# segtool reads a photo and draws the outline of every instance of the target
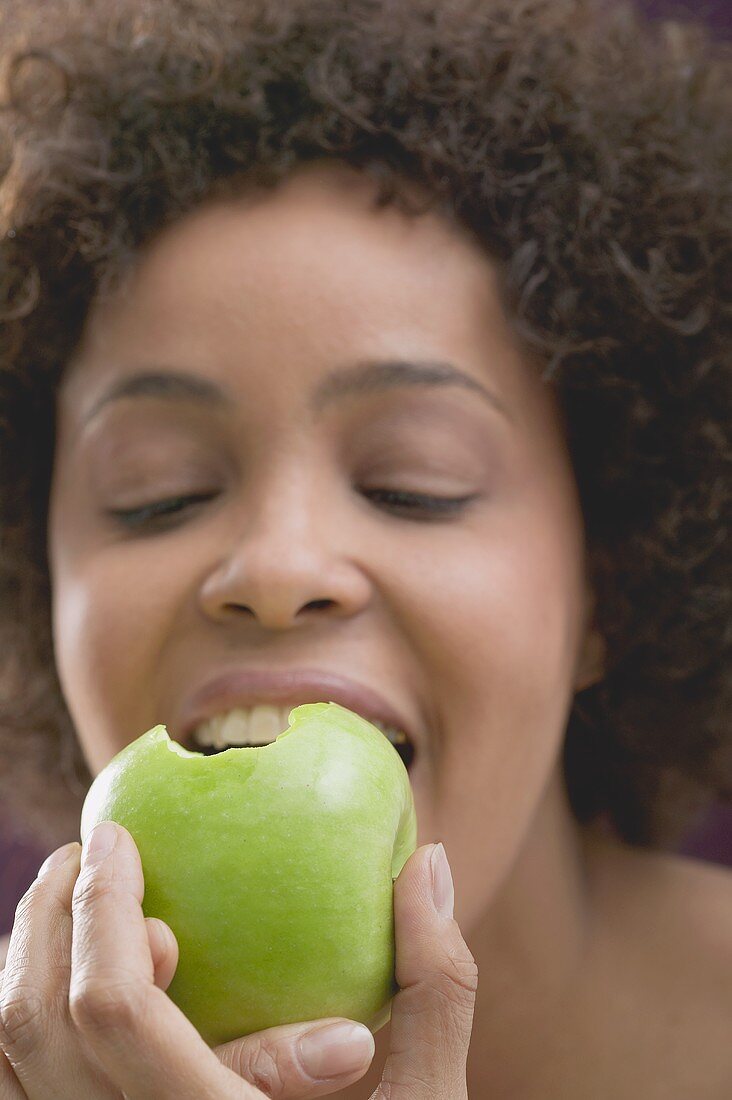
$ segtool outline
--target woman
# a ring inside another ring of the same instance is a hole
[[[624,3],[607,10],[583,0],[436,4],[322,0],[123,4],[111,24],[102,0],[86,0],[53,17],[12,9],[5,18],[7,171],[3,185],[3,749],[7,796],[40,832],[73,836],[88,783],[123,746],[159,721],[184,741],[194,723],[238,707],[326,698],[386,715],[409,735],[420,846],[394,887],[398,984],[390,1025],[355,1046],[296,1045],[321,1022],[276,1029],[211,1051],[164,994],[178,960],[173,931],[141,916],[142,872],[130,834],[114,829],[115,855],[81,861],[78,843],[65,847],[21,902],[10,942],[1,1002],[3,1087],[9,1097],[376,1097],[675,1098],[726,1098],[732,1084],[732,883],[729,872],[669,854],[693,811],[729,789],[729,559],[724,547],[729,414],[725,277],[729,240],[728,58],[700,32],[653,34]]]

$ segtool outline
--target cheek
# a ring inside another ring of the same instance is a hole
[[[172,604],[175,581],[175,569],[150,569],[150,561],[142,561],[136,554],[109,547],[97,550],[87,558],[66,553],[55,558],[53,573],[53,631],[56,661],[62,689],[90,768],[96,773],[116,752],[156,721],[154,714],[150,722],[151,703],[155,698],[153,678],[161,642]]]
[[[450,569],[443,569],[431,600],[430,654],[427,659],[433,671],[432,692],[441,709],[435,715],[439,734],[430,761],[429,839],[442,839],[455,862],[454,873],[460,880],[464,919],[470,921],[493,894],[515,858],[549,779],[555,770],[566,724],[583,610],[582,553],[575,523],[558,524],[557,517],[532,509],[523,515],[497,520],[452,560]]]

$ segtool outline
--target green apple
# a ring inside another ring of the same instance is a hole
[[[189,751],[170,738],[164,725],[158,725],[125,747],[94,779],[80,817],[82,842],[98,821],[112,819],[129,830],[139,850],[145,881],[143,913],[166,920],[179,940],[179,963],[168,993],[211,1046],[279,1024],[336,1016],[357,1020],[376,1030],[388,1021],[396,986],[394,971],[393,883],[416,846],[416,816],[408,773],[396,749],[376,727],[358,715],[334,703],[304,704],[290,711],[290,727],[269,745],[228,749],[212,756]]]

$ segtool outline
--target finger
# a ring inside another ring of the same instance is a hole
[[[218,1100],[265,1100],[264,1094],[229,1071],[214,1054],[191,1023],[156,983],[147,927],[141,905],[144,892],[144,881],[138,849],[128,831],[110,821],[97,825],[85,842],[80,872],[72,897],[73,928],[71,975],[69,1003],[72,1019],[115,1085],[130,1100],[199,1100],[203,1096],[216,1096]]]
[[[37,877],[18,904],[9,946],[0,1004],[0,1046],[24,1097],[34,1100],[51,1096],[63,1100],[87,1096],[100,1100],[118,1098],[118,1094],[96,1064],[90,1062],[73,1026],[68,1009],[68,999],[72,932],[71,897],[79,866],[80,845],[73,843],[58,849],[42,866]]]
[[[375,1047],[373,1036],[367,1027],[349,1020],[328,1018],[305,1024],[293,1024],[276,1027],[215,1047],[214,1052],[221,1062],[246,1080],[251,1082],[274,1100],[306,1100],[331,1093],[357,1081],[365,1074],[372,1060]]]
[[[477,988],[477,966],[452,916],[453,900],[452,879],[447,861],[440,868],[440,845],[425,845],[412,854],[395,883],[394,900],[396,947],[396,979],[400,988],[392,1004],[390,1046],[381,1083],[371,1100],[415,1100],[422,1097],[448,1097],[452,1100],[467,1100],[466,1068]]]
[[[5,1054],[0,1049],[0,1097],[3,1100],[27,1100],[27,1095],[21,1087],[15,1074]]]
[[[177,940],[171,928],[165,922],[158,918],[145,918],[147,929],[148,941],[153,965],[155,985],[162,990],[166,990],[173,978],[178,962],[179,952]]]

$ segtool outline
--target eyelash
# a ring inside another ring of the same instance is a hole
[[[423,511],[429,519],[437,519],[457,514],[463,508],[474,499],[474,495],[457,498],[448,498],[436,497],[399,490],[383,489],[367,490],[364,494],[370,499],[375,496],[387,498],[387,506],[414,512]],[[137,529],[156,525],[158,521],[180,514],[190,505],[211,500],[211,493],[198,495],[168,498],[137,509],[117,510],[110,510],[108,514],[115,520],[128,528]]]

